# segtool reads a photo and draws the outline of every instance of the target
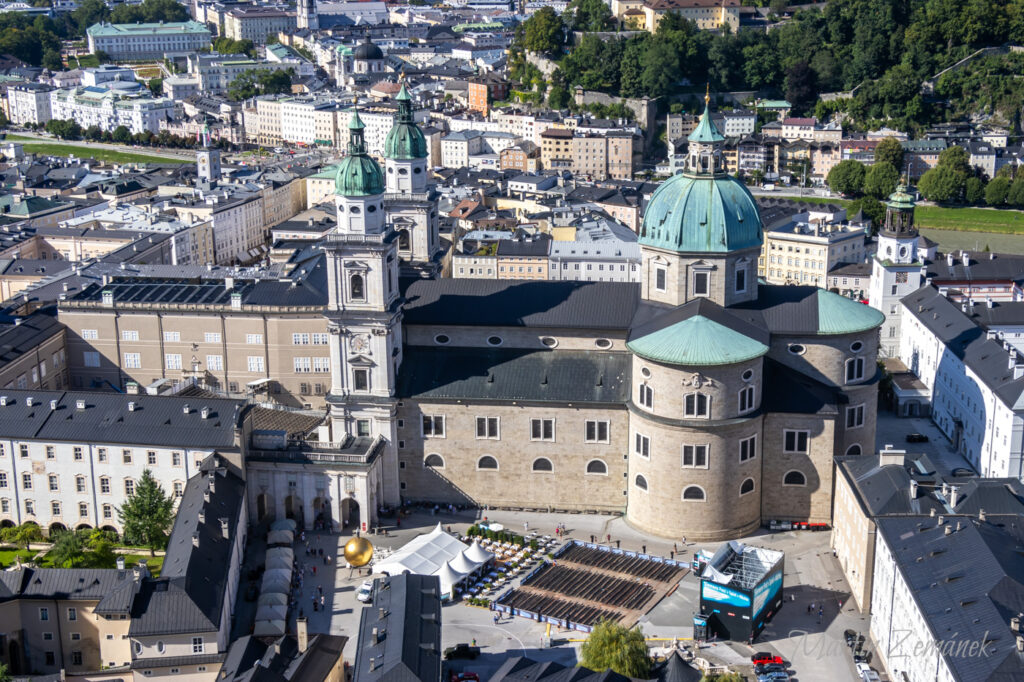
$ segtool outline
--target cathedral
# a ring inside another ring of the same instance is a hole
[[[403,85],[395,125],[387,139],[384,168],[367,155],[358,112],[351,118],[349,152],[336,173],[337,230],[324,240],[329,294],[326,310],[331,359],[329,421],[320,436],[354,455],[337,473],[345,482],[338,515],[358,514],[364,529],[376,523],[379,508],[415,500],[507,508],[622,514],[636,528],[657,535],[710,541],[741,536],[772,520],[826,522],[830,519],[833,457],[874,452],[878,370],[875,362],[883,316],[878,310],[816,287],[763,285],[755,277],[763,236],[758,207],[746,187],[723,170],[722,137],[706,108],[690,140],[685,170],[659,186],[645,212],[639,241],[642,251],[642,282],[501,281],[437,278],[439,244],[436,202],[427,185],[426,146]]]

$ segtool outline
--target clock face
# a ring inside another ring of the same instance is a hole
[[[367,351],[369,345],[367,339],[363,336],[354,336],[350,344],[352,350],[357,353],[363,353]]]

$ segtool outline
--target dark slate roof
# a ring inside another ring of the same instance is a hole
[[[300,652],[295,635],[286,635],[275,640],[262,641],[250,635],[235,640],[228,650],[218,678],[230,682],[323,682],[336,665],[348,638],[344,636],[338,636],[321,634],[310,636],[305,652]]]
[[[619,352],[531,350],[523,349],[436,347],[422,347],[408,346],[405,350],[398,388],[398,396],[429,400],[475,400],[602,403],[623,405],[629,396],[630,355]]]
[[[746,319],[753,325],[762,327],[773,333],[801,335],[817,335],[824,322],[819,314],[819,297],[835,297],[836,295],[814,286],[786,286],[760,284],[757,298],[753,301],[730,307],[730,312],[736,316]]]
[[[173,397],[121,394],[112,392],[56,391],[1,389],[0,402],[6,397],[6,405],[0,405],[0,432],[7,438],[126,443],[149,445],[235,449],[235,428],[243,405],[242,401],[219,399],[192,400]],[[204,406],[210,410],[206,419],[202,417],[201,410]],[[85,409],[77,409],[78,401],[84,401]],[[129,401],[135,404],[133,412],[128,409]],[[183,411],[188,404],[189,414]]]
[[[159,579],[145,579],[133,604],[130,634],[136,636],[217,631],[220,626],[232,554],[238,527],[239,516],[245,501],[245,483],[239,472],[222,458],[212,454],[204,460],[198,473],[188,481],[179,505]],[[227,533],[222,532],[221,519],[227,519]]]
[[[837,415],[839,410],[837,404],[846,400],[845,395],[839,390],[792,369],[767,356],[764,360],[764,380],[765,394],[761,402],[770,412],[829,415]]]
[[[358,643],[353,668],[353,682],[439,682],[441,678],[441,616],[440,581],[438,577],[406,573],[402,575],[376,579],[374,583],[373,603],[363,609],[360,617]],[[373,632],[375,628],[378,634],[377,643],[373,644]],[[371,657],[375,661],[372,671],[370,664]]]
[[[223,661],[225,655],[222,653],[211,653],[200,655],[192,655],[169,657],[159,656],[143,658],[136,658],[131,663],[131,669],[146,669],[209,664]]]
[[[1020,525],[998,525],[965,518],[946,519],[944,526],[939,526],[935,517],[884,517],[876,521],[878,532],[890,548],[899,570],[908,585],[934,641],[989,642],[981,656],[977,650],[949,646],[937,648],[957,679],[979,682],[1024,679],[1024,654],[1017,652],[1009,624],[1010,618],[1024,611],[1024,562],[1019,558],[1024,549],[1024,529]],[[954,531],[947,535],[947,527]]]
[[[629,340],[642,337],[696,316],[702,316],[745,336],[765,344],[770,344],[770,335],[763,327],[751,323],[749,317],[746,319],[735,316],[729,310],[707,298],[698,298],[680,306],[672,307],[647,303],[640,304],[629,331]]]
[[[657,671],[657,678],[658,682],[700,682],[703,678],[702,672],[685,662],[680,655],[678,651],[673,651],[661,669]]]
[[[984,329],[958,306],[949,300],[933,287],[927,285],[900,300],[909,314],[913,316],[969,368],[1011,409],[1024,409],[1024,377],[1014,380],[1013,371],[1008,362],[1008,352],[998,340],[988,338]]]
[[[1024,484],[1016,478],[994,479],[983,479],[974,478],[957,483],[959,491],[958,502],[954,510],[959,514],[976,515],[983,511],[988,515],[1001,515],[1024,516]]]
[[[3,579],[0,583],[0,601],[17,598],[23,599],[100,601],[110,592],[120,589],[124,585],[134,582],[132,571],[120,571],[116,569],[90,569],[22,568],[0,573]]]
[[[937,283],[982,281],[1017,282],[1024,282],[1024,255],[991,253],[974,251],[957,252],[953,266],[948,265],[947,257],[942,256],[927,264],[926,276],[934,279]],[[961,253],[967,253],[968,264],[964,265]]]
[[[974,305],[969,308],[968,315],[970,319],[984,328],[1014,325],[1024,325],[1024,301],[992,301],[990,308],[987,303],[976,300]]]
[[[587,329],[627,330],[639,301],[639,284],[619,282],[528,281],[473,280],[455,278],[403,280],[404,292],[407,302],[404,308],[405,324],[486,326],[495,327],[581,328]]]
[[[609,670],[602,672],[597,672],[584,667],[577,667],[567,668],[561,664],[553,661],[540,662],[520,656],[507,659],[490,678],[491,682],[631,682],[631,678],[622,675]]]
[[[502,257],[546,257],[550,252],[552,241],[550,237],[546,235],[537,235],[539,236],[522,239],[514,239],[502,240],[498,242],[497,256]]]
[[[889,464],[881,466],[879,457],[872,455],[842,456],[836,458],[837,467],[854,490],[862,508],[869,518],[896,515],[915,515],[930,514],[932,509],[937,513],[947,514],[953,511],[931,493],[942,485],[942,478],[935,474],[933,465],[925,455],[907,455],[904,465]],[[919,483],[916,497],[910,497],[911,480]]]

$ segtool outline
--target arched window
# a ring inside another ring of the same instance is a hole
[[[478,460],[477,468],[481,470],[498,470],[498,464],[495,458],[486,454]]]
[[[746,478],[742,483],[740,489],[740,496],[745,495],[754,491],[755,487],[754,480],[751,478]]]
[[[403,229],[398,232],[398,249],[402,251],[407,251],[411,248],[410,245],[410,233],[408,229]]]
[[[846,383],[851,383],[863,380],[865,375],[865,359],[862,357],[857,357],[846,360]]]
[[[648,488],[648,484],[645,477],[642,475],[637,475],[635,479],[635,483],[636,487],[647,492]]]
[[[553,467],[551,461],[546,458],[538,458],[533,461],[532,468],[533,472],[549,472],[553,471]]]
[[[706,498],[705,491],[700,486],[692,485],[684,489],[682,496],[683,500],[698,501],[704,501]]]
[[[424,466],[434,468],[445,468],[445,463],[443,459],[440,455],[436,454],[429,454],[424,460]]]
[[[595,459],[587,463],[586,468],[586,474],[596,474],[607,475],[607,467],[604,461]]]
[[[851,456],[860,455],[862,454],[862,450],[860,445],[855,443],[848,448],[845,455]]]
[[[365,299],[365,289],[363,275],[353,274],[350,279],[350,283],[351,299],[360,301]]]
[[[792,486],[802,486],[806,485],[806,477],[802,472],[794,470],[787,472],[784,476],[783,485]]]

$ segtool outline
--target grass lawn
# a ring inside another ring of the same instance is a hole
[[[39,567],[53,567],[46,555],[40,555],[36,550],[12,549],[0,549],[0,568],[6,568],[16,563],[16,557],[20,556],[23,564],[35,558]],[[123,555],[126,563],[126,568],[132,568],[141,560],[146,560],[149,570],[155,577],[159,576],[164,560],[163,556],[150,557],[147,552],[139,554],[129,554]],[[84,561],[80,567],[87,568],[116,568],[116,556],[112,557],[110,562],[98,562],[93,560],[96,555],[91,552],[86,552]]]
[[[1024,234],[1024,212],[1015,210],[999,210],[980,208],[954,208],[931,206],[918,206],[915,210],[915,222],[919,227],[960,231],[972,231],[1011,234]]]
[[[16,563],[16,557],[20,556],[22,563],[29,561],[38,553],[34,550],[14,549],[2,549],[0,552],[0,567],[6,568]]]
[[[97,56],[93,54],[89,54],[77,58],[75,57],[68,57],[68,64],[69,68],[76,68],[76,63],[78,68],[98,67],[100,65]]]
[[[119,163],[187,164],[195,162],[191,160],[158,157],[140,153],[132,153],[122,152],[101,147],[94,147],[77,144],[53,143],[15,135],[9,135],[5,139],[22,142],[25,154],[37,154],[66,157],[73,154],[80,158],[92,158],[102,161]]]

